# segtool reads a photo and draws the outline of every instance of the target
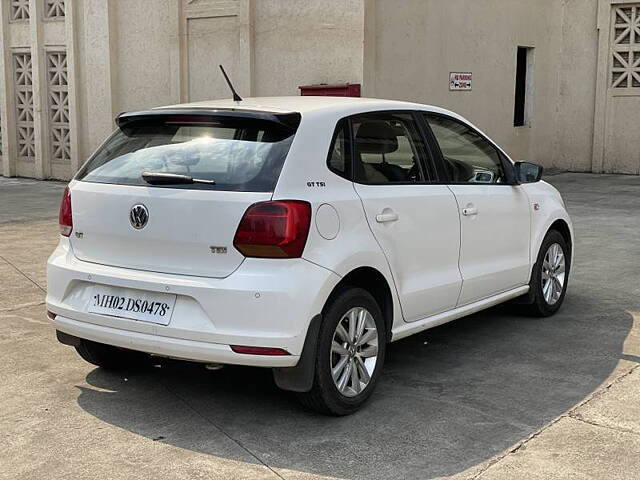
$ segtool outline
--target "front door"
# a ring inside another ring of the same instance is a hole
[[[460,121],[443,115],[427,114],[427,120],[441,153],[440,159],[448,176],[449,187],[457,199],[461,225],[460,269],[463,281],[462,289],[458,306],[468,304],[528,283],[530,271],[530,209],[528,197],[520,186],[507,184],[506,171],[508,165],[494,145],[471,127]]]
[[[361,115],[352,119],[354,154],[354,166],[355,188],[362,201],[368,223],[389,262],[399,296],[405,321],[415,321],[454,308],[460,292],[461,280],[458,264],[460,224],[455,197],[447,186],[433,183],[435,179],[427,155],[428,150],[418,133],[413,113],[378,113]]]

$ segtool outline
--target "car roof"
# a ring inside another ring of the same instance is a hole
[[[413,109],[437,111],[445,113],[452,113],[437,107],[402,101],[355,97],[307,96],[284,96],[280,97],[259,97],[247,98],[237,103],[231,99],[195,102],[161,107],[157,109],[229,109],[248,110],[279,113],[290,113],[297,112],[303,114],[313,112],[324,112],[335,111],[343,114],[352,111],[356,113],[368,110],[402,110]]]

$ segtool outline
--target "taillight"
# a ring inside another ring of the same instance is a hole
[[[236,249],[248,257],[273,258],[296,258],[301,257],[305,246],[309,230],[311,215],[311,208],[309,203],[302,201],[269,201],[257,203],[247,209],[238,227],[233,243]]]
[[[71,198],[70,191],[67,186],[64,191],[62,201],[60,206],[59,215],[59,220],[60,234],[67,237],[70,236],[73,228],[72,213]]]

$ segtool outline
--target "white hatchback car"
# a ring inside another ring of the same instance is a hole
[[[543,317],[555,313],[564,300],[572,256],[572,225],[558,190],[540,180],[541,166],[511,161],[504,151],[463,118],[443,109],[399,101],[322,97],[280,97],[187,104],[119,115],[116,132],[89,159],[66,189],[60,211],[61,241],[48,262],[47,308],[61,342],[73,346],[86,361],[105,368],[125,367],[147,359],[149,354],[213,364],[234,364],[273,368],[275,382],[283,389],[297,392],[305,405],[325,413],[340,415],[354,412],[371,395],[383,366],[387,343],[517,297],[526,311]]]

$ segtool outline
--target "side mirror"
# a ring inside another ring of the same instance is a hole
[[[521,184],[526,183],[534,183],[540,181],[543,173],[543,167],[539,165],[533,163],[525,162],[515,162],[515,168],[516,178],[517,182]]]

